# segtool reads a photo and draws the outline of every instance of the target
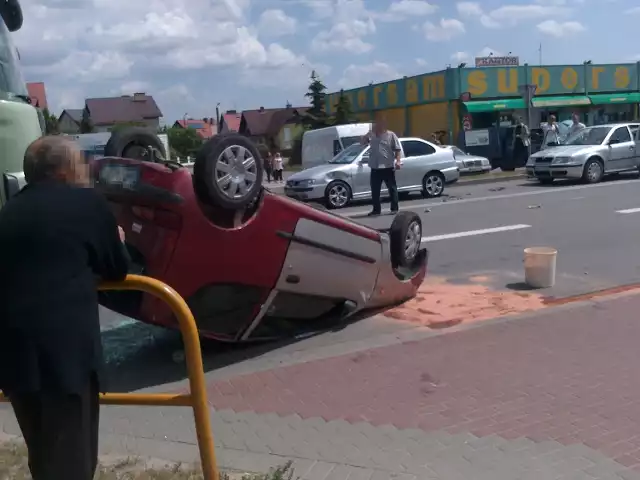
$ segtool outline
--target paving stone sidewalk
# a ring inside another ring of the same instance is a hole
[[[215,410],[212,424],[221,466],[244,471],[264,471],[291,458],[302,480],[353,480],[564,479],[640,479],[640,365],[637,353],[640,325],[634,313],[640,310],[640,296],[628,296],[574,307],[550,310],[526,318],[506,321],[411,342],[239,376],[210,384],[210,400]],[[109,453],[127,453],[179,461],[196,461],[195,436],[190,410],[178,408],[105,407],[102,422],[102,449]],[[7,408],[0,407],[3,432],[17,433],[15,422]]]

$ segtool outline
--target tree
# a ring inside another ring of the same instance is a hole
[[[335,113],[333,117],[333,124],[338,125],[353,123],[353,116],[351,108],[351,104],[348,97],[345,95],[343,90],[341,90],[339,96],[338,100],[336,104],[336,109]]]
[[[49,110],[46,108],[42,111],[44,117],[45,123],[45,133],[48,135],[54,135],[59,133],[59,124],[58,119],[55,115],[51,114]]]
[[[326,87],[321,80],[315,71],[312,71],[310,78],[311,82],[309,86],[308,91],[305,95],[309,100],[312,106],[305,112],[305,116],[303,123],[310,128],[320,128],[327,125],[327,116],[325,112],[326,91]]]
[[[189,128],[172,127],[167,129],[168,140],[172,150],[180,157],[195,156],[204,143],[202,138],[195,129]]]
[[[94,128],[92,120],[91,120],[89,112],[87,108],[85,108],[82,114],[82,118],[80,124],[80,133],[92,133],[94,132]]]

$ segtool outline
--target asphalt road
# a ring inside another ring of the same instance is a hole
[[[532,246],[548,246],[558,249],[557,285],[541,293],[556,297],[565,297],[640,281],[640,181],[635,175],[613,179],[598,185],[586,185],[561,183],[545,186],[521,180],[482,185],[462,186],[448,189],[446,197],[430,200],[418,199],[401,203],[401,210],[411,210],[420,215],[423,223],[423,242],[430,251],[429,274],[441,276],[453,282],[467,282],[470,277],[486,277],[485,283],[496,288],[523,288],[523,249]],[[341,210],[341,214],[373,227],[388,227],[394,218],[389,215],[373,218],[365,217],[371,207],[364,205]]]

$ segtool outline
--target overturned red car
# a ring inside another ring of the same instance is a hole
[[[399,303],[414,296],[426,273],[427,251],[421,247],[422,227],[419,215],[404,211],[395,216],[389,229],[380,231],[270,192],[262,187],[262,162],[255,146],[242,135],[217,135],[207,142],[197,157],[193,172],[179,164],[166,160],[152,148],[138,160],[107,156],[93,162],[94,185],[107,196],[119,223],[126,230],[126,244],[134,264],[132,272],[156,278],[170,285],[185,298],[193,313],[202,336],[232,342],[283,337],[330,327],[366,309],[374,309]],[[147,323],[176,328],[176,320],[163,302],[141,292],[115,292],[102,295],[103,306]]]

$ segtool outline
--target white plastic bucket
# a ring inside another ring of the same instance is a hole
[[[524,249],[525,283],[533,288],[543,288],[552,287],[555,283],[556,270],[557,250],[550,247],[530,247]]]

